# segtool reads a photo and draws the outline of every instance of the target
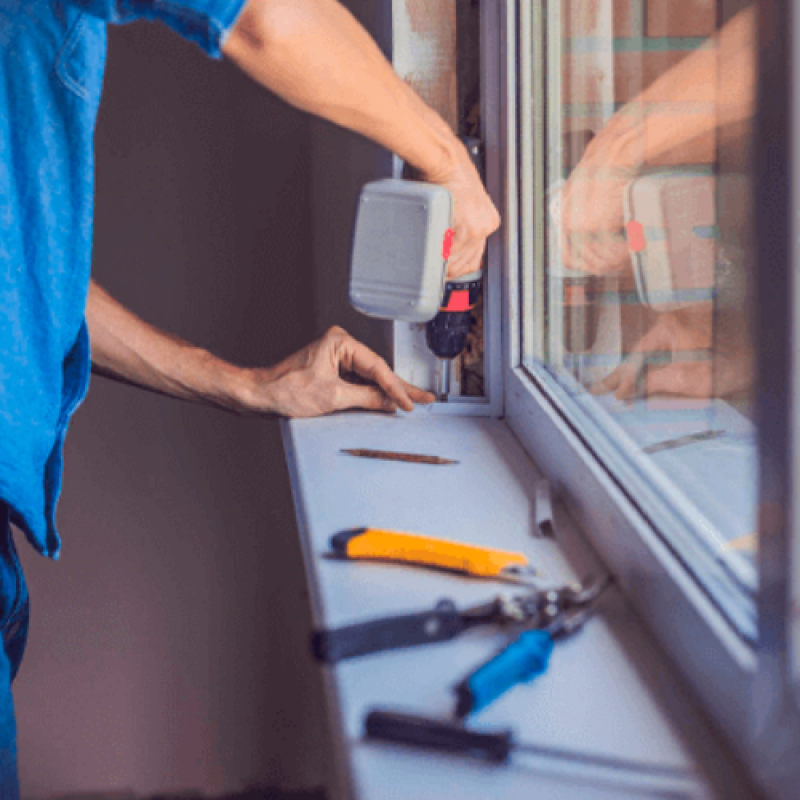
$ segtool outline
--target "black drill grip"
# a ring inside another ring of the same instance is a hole
[[[457,723],[431,719],[415,715],[404,714],[382,710],[370,710],[365,720],[365,733],[367,738],[483,758],[495,763],[503,763],[507,761],[513,744],[510,731],[504,730],[491,733],[472,731]]]
[[[431,611],[420,613],[380,619],[351,625],[335,629],[315,631],[312,638],[312,653],[317,660],[327,663],[334,663],[354,657],[386,650],[399,649],[423,644],[447,641],[461,633],[467,627],[463,617],[450,600],[443,600]]]

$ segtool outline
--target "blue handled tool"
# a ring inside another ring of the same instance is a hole
[[[532,630],[521,634],[517,639],[480,667],[456,687],[457,700],[456,715],[462,717],[481,710],[514,685],[521,682],[528,681],[545,672],[548,666],[554,643],[551,635],[545,630]]]
[[[608,579],[600,583],[594,583],[578,590],[555,591],[548,593],[550,602],[540,617],[541,622],[545,623],[538,629],[525,631],[493,657],[456,685],[455,690],[457,698],[456,716],[460,718],[481,710],[518,683],[528,681],[545,672],[548,666],[555,640],[569,635],[579,629],[588,617],[595,602],[610,581]]]

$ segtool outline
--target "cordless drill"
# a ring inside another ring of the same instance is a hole
[[[463,352],[470,327],[471,312],[481,294],[482,271],[474,272],[456,279],[446,279],[447,267],[453,240],[452,215],[453,201],[448,189],[424,182],[385,178],[363,186],[358,204],[351,260],[350,302],[358,310],[370,316],[414,323],[426,322],[426,344],[439,361],[438,397],[442,402],[449,398],[451,362]],[[468,150],[476,164],[479,158],[478,140],[464,140]]]

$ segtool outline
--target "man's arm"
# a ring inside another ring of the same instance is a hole
[[[399,77],[357,20],[336,0],[249,0],[223,47],[223,52],[250,76],[294,106],[352,130],[380,144],[420,170],[425,179],[447,187],[453,193],[455,238],[449,266],[449,276],[456,277],[478,270],[487,238],[499,226],[499,217],[465,149],[444,121],[415,94]]]
[[[315,416],[349,408],[360,408],[391,412],[399,408],[410,411],[416,403],[431,403],[433,396],[399,379],[381,358],[338,328],[331,329],[320,339],[272,368],[248,369],[234,366],[197,347],[147,324],[118,303],[92,281],[86,311],[92,344],[93,372],[169,396],[210,405],[242,414],[278,415],[293,417]],[[355,385],[342,379],[340,371],[353,373],[373,382],[378,386]]]

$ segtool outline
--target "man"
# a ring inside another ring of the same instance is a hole
[[[424,178],[450,188],[455,200],[455,236],[450,272],[454,277],[476,270],[488,236],[500,221],[465,151],[442,120],[400,81],[367,34],[335,0],[0,0],[0,389],[0,622],[4,647],[0,649],[0,798],[18,798],[14,717],[10,685],[19,666],[27,633],[27,594],[7,519],[18,525],[38,552],[56,558],[61,547],[54,519],[62,468],[61,450],[69,417],[88,389],[90,333],[95,371],[162,393],[244,413],[311,416],[352,407],[389,411],[431,401],[432,397],[398,378],[376,354],[337,328],[273,368],[239,369],[143,323],[89,280],[93,190],[92,142],[104,68],[106,25],[144,18],[161,20],[214,57],[227,56],[255,80],[293,105],[371,138],[419,169]],[[355,386],[340,379],[340,368],[373,380],[374,386]]]

